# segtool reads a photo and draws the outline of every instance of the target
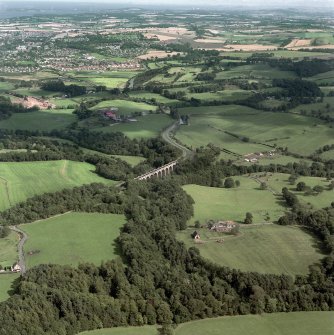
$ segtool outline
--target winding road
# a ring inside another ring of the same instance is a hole
[[[180,159],[185,159],[192,158],[194,154],[193,151],[192,151],[179,143],[173,138],[172,138],[171,134],[175,131],[176,131],[179,125],[178,122],[175,122],[164,130],[161,135],[163,139],[171,145],[181,150],[182,152],[182,157],[181,155]]]
[[[24,254],[23,247],[25,243],[28,238],[27,234],[16,226],[11,226],[10,229],[15,232],[20,236],[20,240],[17,249],[18,247],[18,255],[19,259],[18,263],[21,269],[21,273],[23,276],[26,271],[26,267]]]

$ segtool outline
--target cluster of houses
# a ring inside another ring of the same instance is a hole
[[[232,221],[218,221],[212,224],[208,225],[208,227],[212,232],[225,233],[231,233],[233,229],[237,228],[238,224],[236,222]],[[200,241],[201,237],[200,234],[196,231],[194,231],[191,235],[194,240],[196,241]]]
[[[9,273],[7,272],[17,273],[21,272],[21,268],[19,264],[17,263],[15,263],[11,266],[5,267],[1,269],[0,270],[0,274],[3,273]]]
[[[109,107],[111,108],[107,108],[99,110],[99,111],[101,115],[105,120],[109,120],[113,122],[113,123],[130,122],[137,122],[137,119],[134,118],[129,116],[121,116],[117,113],[119,113],[119,109],[115,107]]]
[[[252,153],[244,155],[244,160],[247,162],[254,163],[258,162],[259,159],[264,158],[273,158],[271,157],[275,156],[275,150],[270,151],[265,153],[260,152]]]

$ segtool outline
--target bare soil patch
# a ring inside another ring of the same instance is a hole
[[[22,104],[25,108],[29,108],[28,109],[36,106],[40,108],[42,110],[50,109],[54,109],[56,106],[47,100],[42,99],[30,96],[23,98],[19,98],[15,97],[13,100],[13,103]]]

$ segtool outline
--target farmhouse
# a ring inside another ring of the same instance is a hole
[[[200,240],[200,236],[198,232],[196,231],[194,231],[191,236],[193,236],[191,237],[195,240]]]
[[[14,272],[21,272],[21,268],[19,264],[15,263],[11,268],[11,271]]]
[[[109,108],[100,110],[101,115],[102,114],[104,118],[117,122],[121,121],[121,119],[117,114],[117,113],[119,110],[118,108],[113,107]]]
[[[216,232],[232,232],[230,231],[238,225],[233,221],[218,221],[217,223],[213,224],[213,226],[209,229]]]

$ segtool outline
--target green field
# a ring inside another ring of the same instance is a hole
[[[172,105],[178,102],[178,100],[170,99],[167,98],[159,94],[148,92],[144,92],[141,91],[137,92],[131,92],[129,95],[130,97],[135,98],[148,100],[152,100],[156,102],[161,103],[168,105]]]
[[[17,246],[19,239],[18,235],[16,233],[12,232],[5,238],[0,238],[0,265],[3,267],[11,266],[16,262],[18,257],[17,252]]]
[[[195,228],[190,228],[177,234],[178,238],[184,242],[187,247],[197,247],[203,257],[219,265],[252,272],[279,274],[283,273],[288,275],[307,274],[309,265],[320,261],[324,256],[318,249],[313,246],[318,244],[316,238],[296,227],[288,226],[280,226],[272,224],[266,224],[262,225],[243,225],[238,236],[227,235],[223,233],[215,233],[206,228],[196,229],[201,237],[201,243],[195,243],[191,236]],[[223,237],[224,243],[216,242]]]
[[[210,114],[217,113],[219,107],[214,108],[207,107],[205,114],[199,115],[197,113],[204,109],[204,106],[198,112],[195,108],[186,110],[197,114],[190,114],[190,121],[189,125],[180,127],[176,134],[176,138],[183,143],[190,147],[198,147],[207,145],[207,143],[212,143],[220,147],[242,155],[248,153],[266,151],[270,150],[267,144],[272,146],[276,144],[279,147],[288,147],[288,151],[304,155],[308,155],[324,145],[333,143],[334,129],[320,120],[306,116],[284,113],[276,113],[256,111],[252,113],[246,112],[244,108],[240,108],[240,112],[233,114],[227,111],[230,109],[222,105],[220,114]],[[240,139],[245,137],[250,138],[249,142],[245,142]],[[180,112],[185,113],[184,109]]]
[[[117,257],[115,241],[119,234],[121,227],[125,224],[125,219],[123,215],[109,214],[85,213],[70,213],[20,226],[27,233],[29,238],[24,247],[26,258],[28,268],[40,264],[69,264],[74,266],[84,262],[90,262],[99,265],[102,261],[106,261]]]
[[[144,326],[142,327],[120,327],[109,329],[102,329],[90,331],[88,331],[80,333],[80,335],[158,335],[157,327],[155,326]]]
[[[246,334],[251,335],[332,335],[334,327],[334,312],[299,312],[297,313],[281,313],[258,315],[224,317],[213,319],[208,319],[190,322],[181,325],[175,330],[175,335],[242,335]]]
[[[137,156],[133,156],[119,155],[112,155],[112,156],[120,159],[126,162],[133,167],[146,160],[146,158]]]
[[[4,81],[0,81],[0,92],[6,91],[14,89],[14,87],[13,83],[8,82]]]
[[[260,190],[257,182],[246,177],[238,176],[232,179],[240,181],[240,187],[227,189],[225,188],[217,188],[195,185],[186,185],[182,188],[195,200],[194,211],[194,215],[190,223],[199,220],[203,225],[208,219],[219,220],[231,220],[243,222],[246,212],[252,212],[254,219],[254,223],[264,223],[268,213],[271,221],[276,220],[283,215],[285,208],[278,203],[278,198],[268,190]]]
[[[99,130],[107,132],[122,132],[131,139],[136,138],[153,138],[158,136],[166,127],[172,123],[170,116],[159,114],[150,114],[145,116],[135,118],[139,121],[135,122],[125,123],[113,124],[109,126],[95,128],[94,130]]]
[[[108,101],[103,101],[98,104],[91,109],[96,110],[97,110],[105,108],[114,107],[119,108],[119,113],[117,114],[126,115],[130,115],[137,112],[142,113],[147,113],[150,111],[155,111],[157,106],[153,106],[142,102],[136,102],[124,100],[106,100]]]
[[[9,298],[9,294],[8,293],[11,289],[13,282],[13,281],[19,277],[19,274],[0,274],[0,303],[3,301],[7,300]]]
[[[18,129],[23,130],[31,130],[50,131],[54,129],[64,129],[76,120],[76,116],[72,114],[73,110],[69,109],[62,109],[58,110],[39,111],[26,113],[17,113],[13,114],[10,118],[6,119],[0,121],[0,129],[7,129],[14,130]]]
[[[68,161],[63,160],[61,161],[34,162],[18,162],[0,163],[0,210],[8,208],[12,205],[24,200],[37,194],[41,194],[47,192],[53,192],[61,190],[65,188],[70,188],[95,182],[100,182],[112,184],[113,182],[100,177],[92,172],[95,169],[94,166],[87,163]]]
[[[226,79],[239,78],[264,79],[291,79],[296,77],[296,74],[291,71],[284,71],[273,68],[268,65],[260,64],[256,65],[244,65],[233,68],[227,71],[218,72],[216,78],[217,80]]]
[[[82,71],[78,72],[71,72],[69,73],[73,79],[79,79],[85,82],[85,84],[101,85],[105,86],[109,89],[110,88],[123,88],[129,79],[135,76],[139,72],[131,71],[107,71],[103,73],[98,72],[94,71],[90,72],[91,71]]]
[[[305,195],[304,192],[296,192],[296,185],[290,185],[289,180],[288,182],[289,175],[285,174],[275,173],[277,174],[268,174],[266,177],[260,178],[265,182],[273,189],[277,192],[280,193],[283,187],[287,187],[291,191],[296,194],[301,202],[305,204],[310,203],[314,208],[318,209],[328,207],[334,199],[334,190],[327,190],[327,187],[331,181],[327,181],[326,178],[312,177],[308,177],[302,176],[297,179],[296,184],[299,182],[304,182],[308,186],[312,188],[318,185],[323,186],[325,190],[321,193],[317,195]]]
[[[200,320],[185,323],[178,326],[174,331],[174,335],[243,335],[247,334],[252,335],[333,335],[334,321],[334,312],[296,312],[294,313],[280,313],[257,315],[235,316],[229,316],[217,318]],[[80,333],[80,335],[159,335],[156,326],[147,326],[143,327],[132,327],[108,329],[102,329]]]

